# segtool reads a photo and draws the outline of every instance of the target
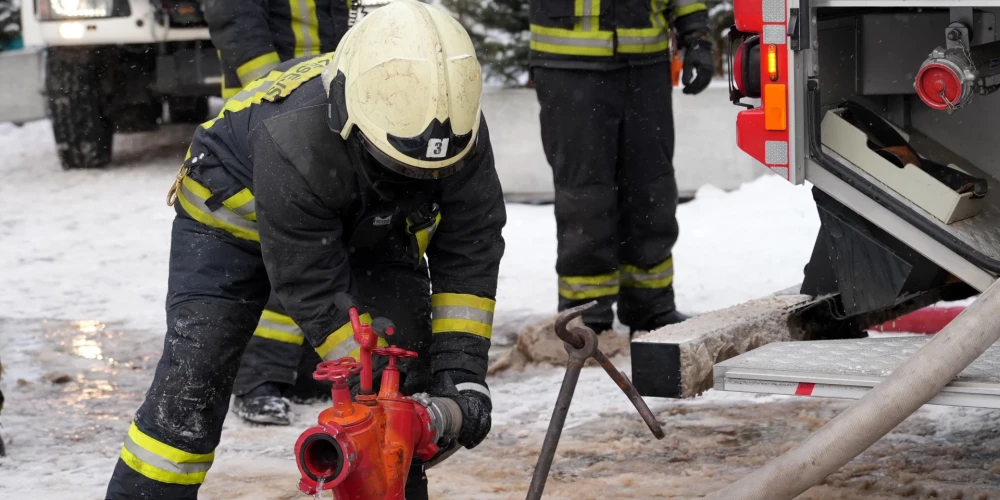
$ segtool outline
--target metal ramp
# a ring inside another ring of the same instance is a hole
[[[858,399],[883,380],[929,341],[930,337],[892,337],[821,341],[772,343],[717,364],[714,368],[714,389],[728,391],[852,399]],[[928,404],[986,408],[1000,408],[1000,343],[993,346],[931,400]]]

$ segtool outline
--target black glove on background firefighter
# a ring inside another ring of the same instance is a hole
[[[398,330],[388,341],[420,355],[401,364],[403,394],[423,392],[456,400],[464,419],[456,436],[438,435],[438,444],[456,443],[472,448],[482,441],[490,429],[491,398],[485,379],[499,264],[504,248],[501,231],[507,219],[486,125],[480,112],[481,70],[467,32],[448,14],[411,0],[399,0],[368,15],[341,41],[337,53],[287,61],[227,101],[219,117],[200,126],[172,190],[176,197],[167,298],[167,331],[162,355],[151,386],[132,423],[107,490],[107,499],[194,499],[214,459],[243,351],[258,327],[271,290],[310,346],[327,361],[351,355],[357,348],[346,313],[335,305],[334,296],[345,291],[358,300],[367,316],[391,318]],[[408,476],[406,498],[427,498],[426,477],[418,460]],[[277,332],[285,332],[281,318],[264,317]]]
[[[679,233],[675,214],[678,196],[673,166],[674,137],[669,16],[684,54],[683,93],[698,94],[708,86],[714,73],[707,6],[695,0],[531,0],[530,63],[541,109],[540,116],[543,147],[554,176],[558,245],[559,307],[560,311],[597,299],[599,305],[583,315],[584,323],[599,333],[611,329],[614,317],[612,306],[617,301],[618,318],[634,332],[650,330],[687,319],[674,308],[672,248]]]

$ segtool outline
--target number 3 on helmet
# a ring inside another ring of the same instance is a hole
[[[356,132],[367,151],[384,166],[402,175],[423,179],[441,178],[459,170],[475,145],[481,117],[480,102],[482,87],[481,68],[468,34],[462,26],[448,14],[430,6],[411,0],[397,0],[368,14],[343,37],[332,63],[324,72],[323,81],[328,93],[330,127],[345,139]]]

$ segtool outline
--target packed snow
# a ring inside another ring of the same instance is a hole
[[[161,348],[170,223],[174,213],[163,202],[193,129],[171,126],[158,133],[116,137],[116,162],[105,170],[60,171],[48,122],[41,121],[19,127],[0,123],[0,320],[0,356],[5,370],[0,385],[8,400],[0,419],[9,457],[0,460],[0,499],[101,499],[128,424],[149,383]],[[694,401],[648,400],[668,434],[664,441],[654,441],[620,392],[600,369],[587,368],[582,375],[547,490],[547,498],[695,498],[717,490],[788,448],[845,407],[845,402],[710,392]],[[729,193],[706,187],[677,211],[682,232],[674,254],[679,308],[688,313],[706,312],[757,297],[798,283],[819,226],[809,189],[768,175]],[[866,453],[808,493],[804,498],[993,498],[1000,494],[1000,439],[991,428],[1000,412],[932,407],[919,413]],[[464,450],[430,472],[432,498],[523,498],[563,373],[559,367],[531,366],[523,371],[507,371],[489,380],[494,396],[494,429],[489,439],[475,450]],[[282,428],[252,426],[230,416],[213,467],[201,492],[206,499],[303,499],[296,488],[297,474],[291,451],[298,434],[312,423],[323,405],[294,406],[294,425]],[[553,312],[556,306],[555,241],[552,206],[511,205],[497,303],[497,353],[511,344],[518,326]],[[615,360],[628,373],[627,356]]]

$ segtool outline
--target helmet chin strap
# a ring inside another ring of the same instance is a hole
[[[367,184],[380,198],[388,200],[403,200],[416,197],[431,192],[432,188],[428,182],[408,177],[395,172],[383,165],[368,153],[357,133],[350,137],[348,142],[349,150],[357,171]]]

